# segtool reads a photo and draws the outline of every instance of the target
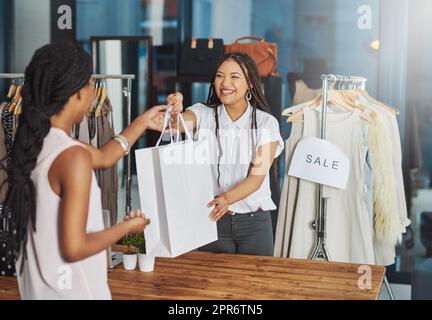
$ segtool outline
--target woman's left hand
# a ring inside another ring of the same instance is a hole
[[[217,196],[213,201],[208,204],[208,207],[215,207],[209,216],[212,220],[216,222],[220,220],[224,215],[230,212],[228,208],[230,204],[223,193],[222,195]]]

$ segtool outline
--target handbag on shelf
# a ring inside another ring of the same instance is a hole
[[[271,43],[267,42],[264,38],[253,36],[247,36],[236,39],[234,43],[224,46],[225,53],[236,52],[240,52],[248,54],[252,58],[256,64],[258,68],[259,74],[262,77],[275,76],[277,75],[278,47],[276,43]],[[245,43],[240,41],[244,40],[252,40],[256,42]]]
[[[193,38],[182,44],[181,48],[180,63],[178,67],[178,76],[206,76],[210,77],[214,72],[214,70],[222,57],[224,52],[223,41],[222,39],[213,39],[215,38],[201,39]]]

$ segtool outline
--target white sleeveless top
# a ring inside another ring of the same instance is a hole
[[[75,263],[69,263],[63,260],[60,252],[58,228],[60,197],[52,190],[48,178],[48,173],[54,161],[62,152],[71,147],[83,145],[69,137],[63,130],[52,127],[45,140],[35,168],[31,175],[36,188],[36,233],[29,228],[28,240],[26,248],[27,254],[27,259],[24,263],[23,273],[20,274],[22,256],[17,262],[16,267],[20,294],[22,299],[46,299],[50,300],[59,299],[73,300],[78,299],[111,299],[111,294],[108,286],[107,275],[107,263],[106,250],[93,256]],[[87,232],[97,232],[104,229],[100,190],[93,171],[89,205],[89,211],[87,223]]]

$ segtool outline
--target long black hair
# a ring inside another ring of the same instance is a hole
[[[44,139],[49,133],[51,126],[50,118],[62,111],[69,98],[89,83],[92,72],[92,60],[89,54],[79,45],[69,42],[58,42],[41,47],[35,52],[25,72],[25,81],[22,91],[23,104],[8,170],[8,189],[5,200],[4,213],[8,214],[10,219],[10,250],[16,262],[23,253],[21,272],[27,256],[26,247],[29,231],[36,232],[36,189],[30,175],[36,166],[37,160],[43,145]]]
[[[267,113],[271,114],[271,109],[265,97],[262,89],[262,85],[257,66],[253,60],[248,54],[240,52],[232,52],[224,55],[216,68],[212,78],[207,101],[207,106],[214,109],[214,115],[216,124],[215,133],[217,139],[219,152],[218,161],[218,184],[220,187],[220,164],[223,154],[219,133],[219,120],[218,109],[222,104],[216,92],[214,83],[219,69],[224,62],[231,60],[237,63],[240,67],[246,79],[248,86],[248,90],[251,94],[251,98],[249,102],[253,108],[251,124],[252,138],[252,145],[254,149],[254,136],[256,141],[257,120],[256,115],[258,109]],[[277,159],[273,165],[275,177],[277,177]],[[255,136],[252,134],[255,130]]]

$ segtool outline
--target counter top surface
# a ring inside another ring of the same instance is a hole
[[[174,259],[164,258],[156,258],[155,271],[148,273],[140,272],[138,268],[134,271],[126,271],[122,265],[108,271],[109,275],[109,283],[112,293],[113,299],[174,300],[223,300],[227,299],[242,300],[252,299],[257,300],[320,299],[377,299],[383,282],[385,268],[380,266],[364,266],[353,264],[253,256],[221,254],[201,252],[192,252]],[[16,278],[0,277],[0,299],[19,299],[19,295]]]

